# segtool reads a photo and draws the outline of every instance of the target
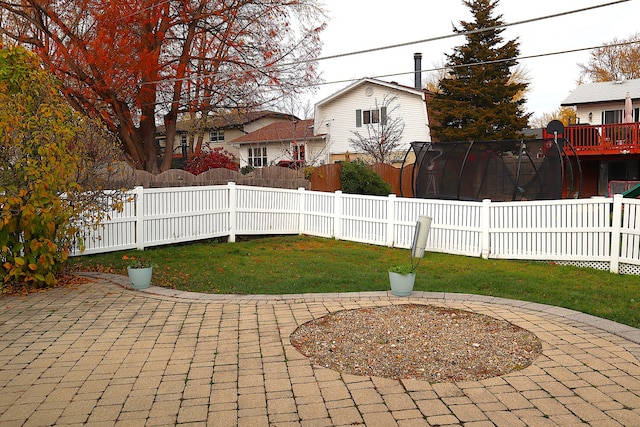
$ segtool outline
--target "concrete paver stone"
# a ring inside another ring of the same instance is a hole
[[[0,426],[142,425],[229,426],[397,426],[462,425],[466,427],[527,426],[640,426],[640,330],[559,307],[474,295],[414,292],[411,297],[397,298],[386,292],[260,296],[204,295],[153,287],[139,292],[126,287],[126,281],[115,275],[92,273],[90,283],[73,288],[62,288],[23,297],[3,296],[0,317]],[[506,320],[533,332],[543,342],[543,353],[530,367],[501,377],[455,383],[430,383],[411,379],[396,380],[350,375],[313,365],[290,344],[289,336],[300,324],[335,311],[410,302],[462,309]]]

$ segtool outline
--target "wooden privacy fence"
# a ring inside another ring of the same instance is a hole
[[[181,169],[172,169],[156,175],[146,171],[134,170],[124,162],[119,168],[121,176],[113,178],[119,188],[121,183],[149,188],[220,185],[224,185],[231,181],[239,185],[294,189],[303,188],[315,191],[333,192],[341,189],[340,174],[341,164],[332,164],[324,165],[314,168],[310,178],[306,180],[304,171],[275,166],[259,168],[248,174],[244,175],[237,171],[221,168],[211,169],[200,174],[196,175]],[[412,180],[412,167],[408,167],[403,170],[387,164],[377,164],[370,167],[386,182],[391,186],[393,194],[404,197],[413,197]]]
[[[242,186],[230,182],[226,185],[145,189],[137,186],[122,212],[113,212],[103,226],[87,229],[84,238],[87,254],[149,247],[225,236],[232,243],[238,235],[301,234],[410,249],[418,215],[430,216],[433,220],[426,250],[477,257],[551,261],[575,264],[626,274],[640,274],[640,201],[623,197],[543,201],[509,202],[469,202],[445,200],[400,198],[393,195],[381,197],[311,191]]]
[[[393,194],[404,197],[413,197],[413,187],[412,189],[413,176],[412,165],[403,169],[397,168],[387,164],[378,164],[370,166],[381,178],[391,186]],[[342,165],[338,164],[327,164],[315,168],[310,178],[310,189],[314,191],[334,192],[341,189],[340,172]]]
[[[129,169],[125,172],[129,175],[115,182],[123,181],[127,178],[137,186],[152,188],[195,186],[224,185],[231,181],[241,185],[294,189],[301,188],[310,189],[310,183],[304,176],[304,172],[287,168],[274,166],[257,169],[248,174],[244,175],[237,171],[221,168],[211,169],[200,174],[196,175],[181,169],[172,169],[156,175],[146,171]]]

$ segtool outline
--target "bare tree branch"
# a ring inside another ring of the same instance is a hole
[[[397,151],[401,141],[405,126],[402,117],[396,114],[401,105],[396,103],[398,96],[390,94],[385,94],[380,105],[375,99],[375,110],[379,113],[378,121],[374,120],[370,123],[363,124],[367,134],[363,134],[357,131],[351,131],[354,136],[353,138],[349,138],[349,142],[354,151],[368,155],[373,163],[391,163],[392,154]]]

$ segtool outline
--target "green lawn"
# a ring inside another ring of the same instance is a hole
[[[69,262],[74,269],[109,271],[126,275],[126,265],[122,258],[124,254],[141,256],[152,259],[158,266],[154,271],[153,284],[176,289],[207,293],[264,294],[373,291],[389,290],[387,271],[389,266],[408,262],[410,251],[350,242],[300,236],[286,236],[251,239],[235,243],[225,243],[212,241],[155,248],[142,252],[130,251],[73,258]],[[419,264],[414,290],[468,293],[495,296],[548,304],[569,308],[640,328],[640,280],[639,276],[617,275],[592,269],[521,261],[492,260],[427,252]]]

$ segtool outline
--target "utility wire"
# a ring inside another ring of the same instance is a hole
[[[171,2],[173,0],[165,0],[160,2],[142,9],[136,11],[123,16],[118,18],[118,20],[123,20],[130,17],[137,15],[149,10],[159,7],[163,5]]]
[[[483,28],[440,36],[414,41],[406,42],[390,45],[345,53],[326,56],[317,58],[314,60],[306,60],[297,62],[295,64],[333,59],[391,49],[436,41],[461,36],[470,35],[523,24],[564,16],[596,9],[630,1],[632,0],[619,0],[611,2],[592,6],[544,16],[540,17],[523,20],[491,27]]]
[[[431,72],[451,69],[456,68],[470,67],[475,66],[492,64],[510,61],[518,61],[526,59],[531,59],[566,54],[609,47],[616,47],[627,46],[633,44],[640,43],[640,40],[625,42],[580,48],[566,50],[547,53],[545,53],[523,56],[471,63],[437,67],[428,69],[418,70],[420,72]],[[337,80],[329,82],[323,82],[310,85],[308,87],[321,86],[343,83],[348,83],[359,80],[358,78],[353,78],[351,79]],[[400,76],[414,74],[416,70],[374,76],[368,78],[376,79]]]
[[[640,40],[636,41],[624,42],[613,44],[606,44],[602,45],[545,53],[523,56],[487,61],[454,65],[418,70],[420,72],[430,72],[450,69],[455,68],[469,67],[492,64],[516,60],[532,59],[551,56],[573,53],[608,47],[617,47],[640,43]],[[337,80],[329,82],[322,82],[310,84],[305,87],[327,86],[328,85],[350,83],[360,80],[362,78],[349,78],[351,79]],[[410,71],[372,76],[364,78],[378,79],[413,74],[417,71]],[[182,101],[159,101],[153,104],[145,104],[152,105],[169,104],[175,102],[184,102]],[[211,99],[214,97],[198,97],[192,100],[205,101],[203,100]]]
[[[555,14],[515,22],[493,27],[472,30],[464,32],[435,37],[428,39],[392,45],[319,58],[312,60],[303,60],[284,64],[281,66],[288,66],[361,54],[426,42],[488,31],[495,29],[553,18],[613,5],[626,2],[631,0],[619,0],[602,4]],[[430,72],[455,68],[492,64],[509,61],[514,61],[566,54],[608,47],[614,47],[630,45],[639,42],[637,41],[627,42],[588,47],[545,53],[503,59],[450,66],[445,66],[420,70],[420,72]],[[350,83],[359,80],[359,78],[350,78],[352,79],[336,80],[329,82],[320,82],[308,85],[307,87],[313,87],[344,83]],[[146,82],[146,84],[155,83],[162,83],[201,79],[215,74],[207,75],[186,77],[179,79],[172,79],[160,80],[153,82]],[[401,76],[416,73],[415,69],[410,71],[380,75],[369,77],[375,79]],[[159,105],[175,102],[176,101],[159,101],[154,104]],[[197,100],[203,100],[210,97],[198,97]]]
[[[534,22],[583,12],[631,1],[632,0],[618,0],[610,2],[554,14],[513,22],[491,27],[483,28],[460,32],[413,41],[389,45],[367,49],[332,55],[310,59],[304,59],[287,63],[280,64],[279,67],[286,67],[327,60],[340,58],[402,47],[441,40],[456,37],[480,33],[522,24]],[[215,74],[205,74],[203,75],[153,81],[144,83],[145,84],[154,84],[162,82],[167,83],[208,78]],[[253,70],[266,70],[266,67],[254,67]]]

